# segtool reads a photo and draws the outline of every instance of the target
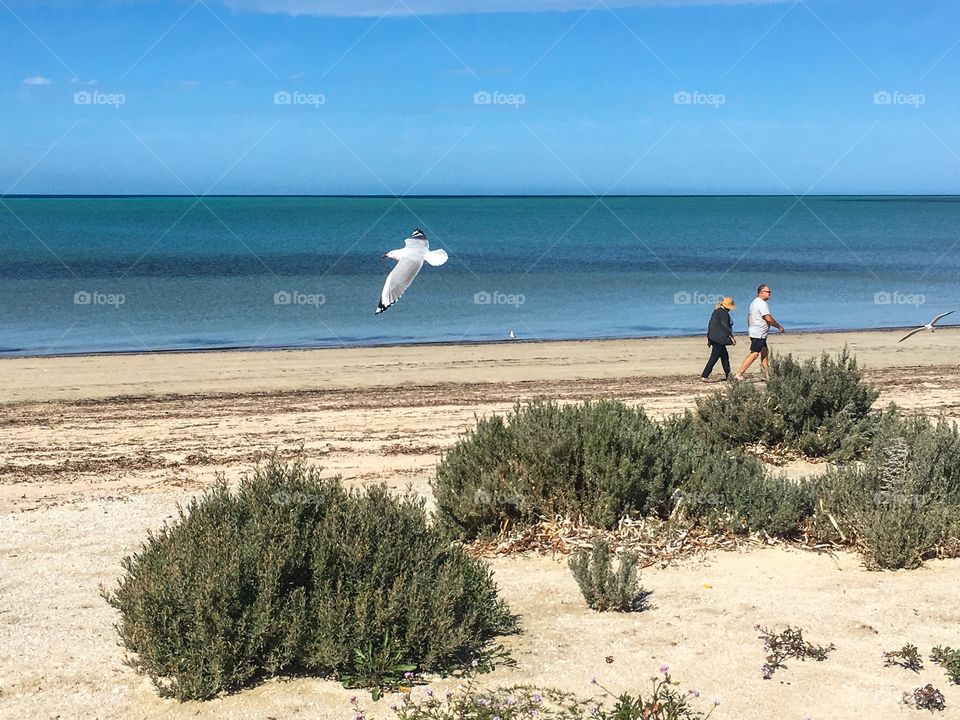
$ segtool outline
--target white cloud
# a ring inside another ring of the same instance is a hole
[[[692,5],[745,5],[772,4],[790,2],[795,0],[435,0],[222,0],[232,10],[241,12],[350,17],[364,17],[485,13],[569,11],[579,10],[613,8]]]
[[[51,80],[45,77],[41,76],[34,76],[26,78],[22,81],[22,85],[35,86],[45,86],[51,84]]]

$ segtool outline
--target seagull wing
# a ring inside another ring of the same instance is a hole
[[[953,310],[937,315],[930,323],[931,326],[935,325],[939,320],[955,312],[956,311]]]
[[[388,308],[400,298],[412,282],[422,267],[423,259],[414,259],[405,257],[400,259],[395,267],[387,276],[375,314],[379,314]]]
[[[926,329],[926,327],[924,326],[912,330],[899,340],[898,339],[898,343],[902,342],[913,335]]]

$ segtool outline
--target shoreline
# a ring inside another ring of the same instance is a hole
[[[120,397],[240,395],[381,388],[389,392],[402,388],[521,386],[525,383],[565,383],[585,380],[600,381],[629,378],[697,380],[709,355],[703,335],[685,337],[543,341],[504,341],[468,344],[453,343],[310,349],[218,350],[0,358],[0,405],[34,402],[97,400]],[[942,331],[922,334],[900,345],[900,330],[825,332],[795,332],[771,336],[772,356],[791,354],[798,359],[817,358],[823,353],[836,354],[846,349],[867,371],[911,368],[956,368],[960,354],[960,333]],[[736,370],[749,350],[741,335],[738,346],[730,348],[732,370]],[[759,372],[757,362],[751,370]]]
[[[672,335],[617,335],[580,338],[530,338],[477,340],[387,342],[381,343],[315,345],[229,345],[216,347],[166,348],[147,350],[102,350],[53,353],[37,353],[13,354],[0,351],[0,362],[19,359],[70,358],[167,355],[248,352],[278,352],[355,350],[389,348],[447,347],[466,347],[496,345],[607,342],[614,341],[636,341],[675,340],[705,337],[705,331],[701,333],[691,333]],[[901,332],[912,330],[916,326],[878,326],[866,328],[833,328],[790,330],[786,334],[793,336],[821,334],[828,335],[880,332]],[[958,325],[937,325],[938,330],[960,329]],[[771,338],[781,333],[771,332]],[[745,334],[737,335],[746,338]]]

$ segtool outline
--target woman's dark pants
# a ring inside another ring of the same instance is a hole
[[[717,361],[720,361],[726,377],[730,376],[730,362],[727,347],[710,341],[711,355],[702,373],[702,378],[708,378],[712,372]]]

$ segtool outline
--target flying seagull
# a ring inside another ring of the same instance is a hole
[[[405,247],[387,252],[384,256],[397,261],[397,265],[387,276],[375,314],[381,313],[394,304],[403,294],[420,271],[424,261],[433,266],[439,266],[444,264],[448,258],[446,251],[439,249],[430,251],[427,237],[420,228],[416,228],[410,236],[405,239]]]
[[[956,311],[952,310],[941,314],[940,314],[935,317],[926,325],[913,329],[897,342],[902,342],[913,335],[924,330],[929,330],[932,332],[935,330],[934,325],[941,319],[946,316],[951,314]]]

